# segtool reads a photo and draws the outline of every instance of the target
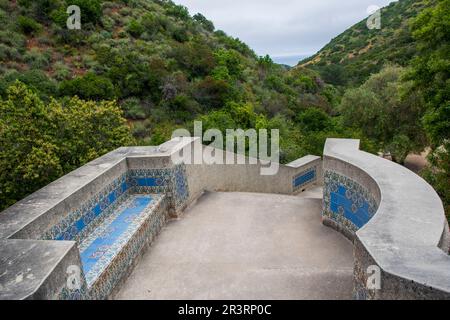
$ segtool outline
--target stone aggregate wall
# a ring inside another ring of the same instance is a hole
[[[434,190],[422,179],[405,168],[386,160],[359,150],[359,141],[343,139],[328,139],[325,148],[323,165],[324,169],[323,223],[340,232],[354,243],[354,298],[362,300],[409,299],[450,299],[450,258],[448,254],[449,242],[448,226],[441,201]]]

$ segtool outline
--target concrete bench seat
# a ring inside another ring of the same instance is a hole
[[[42,240],[74,241],[78,249],[81,269],[85,286],[83,290],[90,299],[106,299],[111,298],[120,283],[125,280],[128,274],[167,220],[168,210],[167,206],[168,198],[167,193],[154,193],[147,186],[151,181],[134,178],[127,171],[100,192],[79,205],[62,219],[58,219],[42,236]]]
[[[139,244],[140,240],[140,235],[146,228],[155,228],[158,223],[157,209],[164,197],[163,195],[151,194],[132,194],[120,205],[94,230],[80,243],[79,247],[83,270],[89,288],[96,288],[95,283],[102,280],[102,274],[109,275],[108,268],[115,267],[120,263],[121,255],[133,255],[134,246]]]

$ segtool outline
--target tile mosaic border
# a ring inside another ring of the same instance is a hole
[[[301,189],[310,183],[316,182],[318,177],[317,176],[317,166],[312,166],[314,167],[309,168],[294,176],[292,180],[293,191],[295,192]]]
[[[128,241],[122,249],[114,258],[108,266],[99,276],[92,285],[90,291],[90,298],[94,300],[101,300],[110,298],[116,287],[125,277],[131,270],[144,249],[152,242],[166,222],[167,216],[167,198],[163,196],[155,208],[153,214],[149,215],[134,234],[132,238]]]
[[[110,262],[112,261],[111,257],[121,252],[129,240],[145,221],[151,217],[159,206],[164,196],[160,195],[152,195],[152,202],[141,212],[136,220],[132,221],[125,232],[120,236],[108,250],[108,252],[101,258],[95,264],[92,269],[91,269],[84,274],[89,287],[93,283],[104,270],[109,267]],[[97,238],[102,237],[102,234],[106,231],[107,223],[111,222],[121,214],[123,210],[118,210],[117,212],[106,219],[104,225],[99,227],[82,242],[79,247],[80,253],[83,253]],[[123,205],[124,209],[137,195],[133,194]]]
[[[42,240],[73,240],[79,243],[82,241],[111,214],[115,211],[120,204],[132,193],[165,194],[169,197],[171,205],[177,212],[183,209],[189,197],[189,189],[186,176],[186,169],[184,163],[170,168],[154,169],[131,169],[121,175],[101,191],[81,205],[79,208],[69,213],[56,224],[50,227],[40,238]]]
[[[324,185],[323,210],[322,215],[334,221],[339,225],[354,234],[358,230],[371,220],[379,207],[375,199],[367,189],[351,179],[332,170],[326,170],[324,173]]]

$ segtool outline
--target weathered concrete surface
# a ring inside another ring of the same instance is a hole
[[[43,300],[57,299],[57,295],[66,284],[66,271],[69,266],[81,266],[81,264],[75,242],[57,241],[48,241],[14,240],[16,239],[6,240],[0,239],[0,300],[16,300],[20,299]]]
[[[324,170],[331,170],[350,178],[366,188],[379,204],[376,214],[368,223],[356,232],[355,249],[355,289],[362,292],[362,299],[450,299],[450,257],[447,253],[448,249],[446,243],[447,223],[442,202],[433,188],[424,180],[409,170],[392,162],[359,150],[359,140],[341,139],[327,139],[324,152]],[[378,265],[381,270],[381,290],[365,290],[368,277],[368,266]]]
[[[118,299],[352,299],[353,256],[351,243],[339,234],[321,224],[321,202],[316,199],[310,199],[293,196],[241,193],[207,193],[199,199],[197,203],[187,211],[182,219],[169,223],[138,265],[116,297]]]
[[[323,195],[323,187],[321,186],[313,186],[307,190],[298,194],[297,193],[297,197],[308,199],[316,199],[322,201]]]

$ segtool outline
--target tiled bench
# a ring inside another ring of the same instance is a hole
[[[135,174],[128,172],[109,185],[100,193],[80,205],[78,209],[67,214],[64,219],[58,221],[43,235],[42,239],[77,241],[82,265],[82,272],[88,288],[83,289],[90,299],[107,299],[113,294],[114,290],[127,275],[139,257],[157,234],[164,224],[168,215],[168,193],[156,193],[164,190],[157,186],[147,186],[152,182],[149,177],[143,182]]]
[[[80,254],[84,273],[91,297],[95,299],[102,299],[108,297],[116,285],[125,275],[145,246],[152,239],[147,239],[148,235],[155,235],[163,223],[164,215],[160,208],[165,196],[154,194],[131,194],[108,217],[79,244]]]

